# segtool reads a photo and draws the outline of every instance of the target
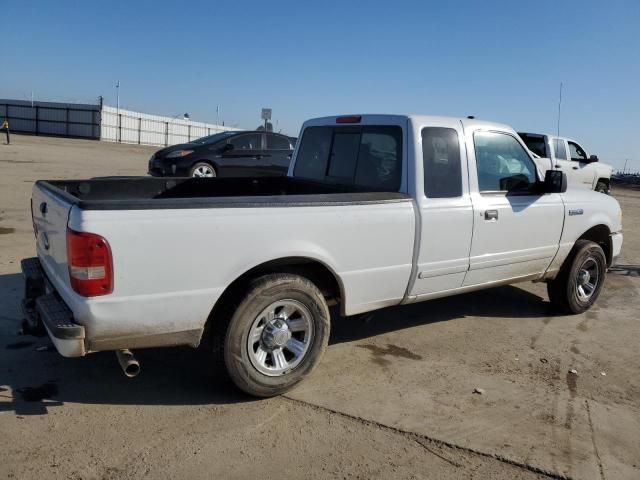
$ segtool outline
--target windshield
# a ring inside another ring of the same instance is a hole
[[[191,143],[204,144],[212,144],[236,134],[238,132],[223,132],[207,136],[191,141]]]

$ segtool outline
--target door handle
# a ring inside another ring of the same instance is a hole
[[[579,167],[576,166],[572,167],[574,170],[577,170],[578,168]]]
[[[561,169],[562,167],[561,165],[557,164],[553,167],[557,169]]]
[[[498,219],[498,211],[496,210],[487,210],[484,212],[484,216],[485,220],[491,221],[494,220],[494,221]]]

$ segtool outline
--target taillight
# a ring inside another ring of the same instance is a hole
[[[76,231],[67,228],[67,254],[71,287],[79,294],[85,296],[96,296],[109,294],[113,292],[113,276],[112,257],[110,247],[106,239],[96,234]]]

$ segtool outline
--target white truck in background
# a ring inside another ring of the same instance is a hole
[[[563,171],[567,176],[569,186],[585,187],[603,193],[610,193],[612,166],[601,162],[596,155],[589,155],[586,149],[573,139],[534,133],[517,132],[532,153],[540,158],[534,158],[543,172],[549,169],[555,169]]]
[[[320,118],[304,122],[287,177],[231,178],[119,178],[37,181],[33,188],[32,209],[37,257],[22,260],[25,285],[24,309],[29,327],[45,329],[61,355],[72,357],[99,351],[115,351],[126,375],[135,375],[140,368],[129,349],[181,345],[212,345],[214,363],[222,365],[238,387],[255,396],[273,396],[287,391],[312,371],[327,346],[331,322],[328,306],[336,303],[344,316],[523,281],[546,281],[551,303],[566,313],[581,313],[592,306],[603,287],[607,269],[619,255],[623,239],[620,206],[614,198],[583,189],[566,190],[566,174],[549,169],[543,177],[517,133],[507,126],[482,120],[412,115],[351,115]]]

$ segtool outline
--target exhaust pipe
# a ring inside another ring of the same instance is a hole
[[[118,361],[125,375],[130,378],[136,377],[140,372],[141,368],[138,361],[130,350],[125,349],[115,351],[115,353]]]

